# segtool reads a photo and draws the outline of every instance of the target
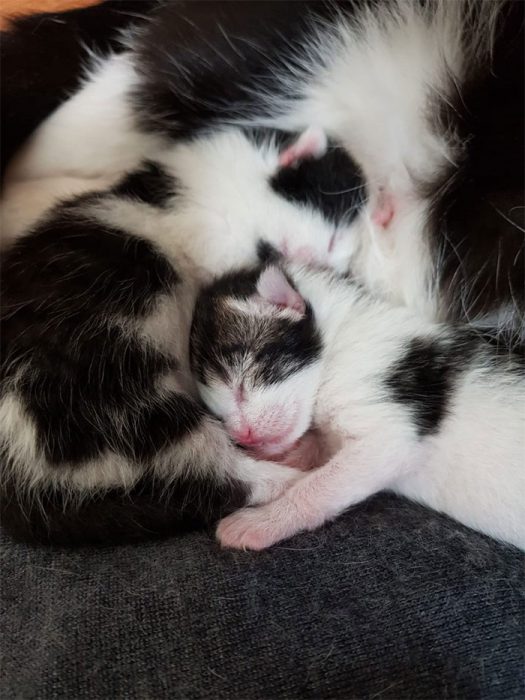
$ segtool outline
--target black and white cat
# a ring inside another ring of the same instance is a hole
[[[104,191],[89,192],[54,206],[6,249],[2,266],[2,361],[0,427],[2,456],[1,507],[3,524],[17,536],[52,541],[103,541],[150,536],[215,518],[226,509],[247,502],[263,502],[279,493],[297,473],[288,467],[255,460],[234,446],[221,425],[200,405],[189,368],[189,335],[195,296],[199,286],[232,267],[257,262],[258,253],[278,252],[290,258],[345,271],[353,244],[348,230],[361,204],[360,171],[340,149],[325,145],[323,137],[310,131],[287,144],[290,135],[269,130],[247,131],[232,127],[172,145],[157,162],[147,162]],[[323,151],[314,163],[296,163],[292,171],[281,163],[290,149],[309,147],[321,138]],[[317,195],[298,203],[293,196],[296,188],[307,198],[311,181],[328,189],[337,181],[350,191],[333,203],[329,195]]]
[[[519,4],[399,0],[391,3],[161,3],[148,22],[128,35],[126,51],[96,61],[83,87],[45,122],[12,165],[5,187],[2,216],[6,250],[3,263],[4,317],[1,411],[3,520],[14,533],[45,540],[114,539],[164,533],[188,520],[212,518],[229,505],[272,499],[297,473],[267,462],[259,464],[233,447],[222,428],[193,399],[194,389],[188,368],[188,334],[195,287],[229,268],[254,263],[257,251],[275,249],[292,259],[351,271],[366,286],[427,316],[484,318],[491,313],[519,332],[522,236],[514,217],[522,196],[522,160],[508,157],[520,140],[520,29],[514,26]],[[263,491],[252,490],[252,476],[267,469]],[[496,112],[493,99],[479,104],[479,93],[500,96]],[[73,194],[78,198],[52,207]]]
[[[445,513],[474,528],[525,549],[525,364],[522,356],[502,353],[467,326],[451,326],[426,321],[405,308],[390,306],[367,293],[355,283],[330,274],[301,267],[272,265],[230,273],[203,291],[196,306],[192,335],[192,362],[203,398],[214,414],[222,419],[231,437],[262,458],[278,458],[292,451],[307,464],[313,440],[300,444],[310,427],[315,427],[323,454],[316,470],[304,474],[272,503],[240,510],[220,521],[216,536],[225,547],[263,549],[302,530],[313,529],[382,489],[389,489]]]

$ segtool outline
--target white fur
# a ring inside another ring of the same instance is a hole
[[[453,393],[447,413],[436,434],[419,437],[408,406],[395,402],[382,381],[413,337],[443,338],[447,332],[444,327],[421,320],[402,308],[391,308],[360,293],[354,286],[325,275],[294,268],[292,278],[298,289],[312,305],[322,332],[325,350],[318,365],[319,383],[310,375],[309,381],[294,385],[284,401],[294,409],[285,417],[302,426],[313,412],[313,423],[338,449],[331,459],[316,471],[306,474],[274,503],[259,509],[242,510],[220,523],[217,536],[224,545],[260,549],[301,530],[315,528],[348,507],[382,489],[390,489],[447,514],[487,534],[525,549],[525,382],[517,374],[479,362],[466,370]],[[254,405],[253,426],[264,424],[274,401],[282,402],[278,386],[270,393],[255,390],[253,399],[247,389],[246,403]],[[213,409],[221,416],[220,396]]]
[[[291,448],[308,429],[311,423],[313,410],[310,398],[311,387],[318,385],[320,369],[318,363],[313,363],[276,384],[254,387],[248,384],[244,386],[245,399],[239,400],[237,390],[239,385],[217,380],[208,384],[198,383],[198,387],[203,399],[213,413],[221,417],[229,434],[238,442],[243,443],[242,436],[248,428],[252,431],[253,444],[258,454],[268,457],[282,454]]]

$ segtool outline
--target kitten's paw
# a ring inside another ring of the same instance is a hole
[[[270,506],[250,507],[239,510],[220,521],[216,531],[216,537],[221,545],[228,548],[260,551],[293,534],[282,531],[280,522],[273,517],[271,504]]]
[[[330,231],[316,231],[314,240],[305,243],[305,232],[303,231],[300,239],[296,240],[290,237],[283,240],[277,248],[278,253],[286,259],[292,262],[312,267],[333,269],[341,273],[348,272],[352,256],[355,251],[356,239],[349,230],[343,228]]]
[[[351,260],[356,248],[356,238],[355,233],[345,228],[340,228],[334,232],[330,241],[327,256],[327,266],[343,274],[348,272]]]
[[[288,488],[294,484],[302,475],[298,470],[272,461],[260,461],[250,458],[249,468],[250,472],[243,471],[241,478],[248,482],[251,492],[249,501],[250,505],[255,505],[267,503],[274,501],[284,494]]]

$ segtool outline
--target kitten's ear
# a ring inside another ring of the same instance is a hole
[[[265,301],[277,307],[291,309],[304,316],[306,308],[305,301],[301,296],[291,285],[282,271],[276,266],[268,266],[261,274],[256,286],[259,296]]]
[[[328,142],[326,134],[321,128],[312,126],[302,132],[299,136],[293,143],[280,153],[279,158],[279,166],[283,168],[292,167],[302,160],[310,158],[319,158],[323,156],[327,150]]]

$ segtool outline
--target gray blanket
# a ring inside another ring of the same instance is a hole
[[[222,551],[207,532],[161,542],[118,548],[70,550],[34,548],[2,540],[2,607],[0,624],[2,652],[0,698],[128,699],[257,698],[422,698],[524,698],[524,559],[521,553],[391,495],[381,495],[353,510],[320,531],[303,535],[260,554]]]

